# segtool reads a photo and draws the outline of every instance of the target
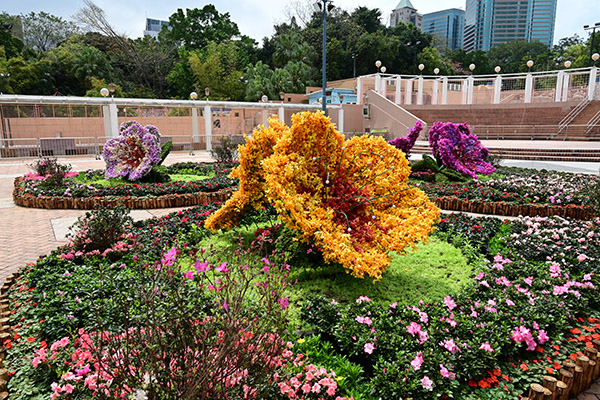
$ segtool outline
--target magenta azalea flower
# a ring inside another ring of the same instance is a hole
[[[403,137],[398,137],[388,141],[389,144],[397,148],[402,151],[406,154],[406,158],[408,159],[410,155],[410,151],[413,147],[419,135],[423,128],[423,125],[421,121],[417,121],[414,126],[410,131],[408,135]]]
[[[455,124],[450,122],[446,123],[436,122],[429,131],[429,143],[435,157],[440,159],[443,165],[473,178],[477,178],[477,174],[489,175],[495,171],[495,167],[486,162],[489,155],[489,150],[482,146],[477,136],[471,134],[467,124]]]

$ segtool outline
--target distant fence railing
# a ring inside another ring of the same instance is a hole
[[[74,138],[33,138],[5,139],[0,149],[0,158],[19,158],[62,157],[88,155],[100,158],[102,154],[102,150],[105,144],[108,139],[104,138],[88,137],[76,137]],[[174,136],[161,136],[161,144],[170,141],[173,143],[172,152],[187,152],[193,155],[194,151],[207,150],[207,136],[203,135],[196,137],[192,135],[178,135]],[[225,134],[217,135],[213,134],[211,138],[213,149],[216,149],[224,139],[228,139],[228,143],[243,143],[243,135],[235,135]]]
[[[374,90],[398,105],[453,105],[531,103],[540,103],[580,101],[586,97],[589,101],[600,99],[600,76],[598,67],[512,74],[449,76],[399,75],[378,73],[359,77],[357,83],[357,104],[364,104],[364,98],[368,90]]]

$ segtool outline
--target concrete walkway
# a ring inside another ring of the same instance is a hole
[[[45,255],[59,246],[67,243],[65,236],[68,230],[78,217],[85,214],[86,210],[49,210],[18,207],[12,202],[13,179],[32,170],[27,165],[33,163],[36,159],[0,159],[0,282],[28,263],[35,263],[41,255]],[[512,160],[504,160],[502,165],[594,174],[599,173],[600,163],[544,162]],[[88,157],[78,157],[58,158],[60,164],[70,164],[75,171],[105,168],[105,162]],[[164,164],[168,165],[184,161],[204,162],[213,160],[208,152],[197,152],[194,157],[183,153],[171,153]],[[132,213],[137,220],[168,214],[181,208],[137,210]],[[578,396],[577,400],[600,400],[600,381]],[[557,143],[524,141],[517,143],[533,146],[537,143],[538,147]],[[584,145],[583,143],[565,142],[571,146]]]

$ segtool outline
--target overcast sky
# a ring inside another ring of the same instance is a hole
[[[141,36],[144,30],[146,17],[165,20],[179,8],[202,8],[206,2],[182,0],[173,2],[162,0],[95,0],[95,3],[105,11],[109,22],[119,31],[133,38]],[[229,12],[232,20],[237,23],[242,34],[252,37],[261,43],[263,37],[273,35],[273,25],[284,21],[286,15],[284,11],[289,2],[302,0],[214,0],[209,2],[215,5],[220,13]],[[559,39],[577,34],[582,37],[588,36],[582,25],[593,25],[600,20],[600,7],[597,0],[558,0],[558,6],[554,42],[557,43]],[[16,14],[44,11],[68,19],[83,6],[83,2],[60,0],[1,0],[0,11]],[[383,21],[387,25],[392,8],[397,5],[399,0],[335,0],[334,4],[350,11],[358,6],[377,7],[382,11]],[[449,8],[465,8],[465,0],[410,0],[419,13],[426,13]]]

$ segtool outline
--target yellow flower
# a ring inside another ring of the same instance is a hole
[[[226,203],[223,207],[205,220],[205,227],[213,230],[223,228],[230,228],[238,224],[239,218],[252,207],[260,207],[265,201],[264,173],[260,162],[272,155],[274,146],[281,133],[288,129],[283,122],[273,119],[269,119],[269,127],[259,126],[254,132],[252,138],[246,137],[246,144],[239,147],[238,151],[240,155],[240,165],[232,171],[231,176],[239,178],[239,188]]]
[[[389,145],[382,138],[366,136],[357,137],[344,142],[341,134],[335,130],[332,123],[321,113],[304,113],[295,115],[292,127],[283,133],[274,150],[274,154],[263,162],[268,198],[273,202],[281,220],[291,229],[298,231],[306,243],[315,243],[322,247],[325,260],[331,262],[339,262],[355,276],[362,278],[367,275],[378,280],[390,263],[389,251],[403,252],[406,247],[413,247],[417,241],[426,241],[432,230],[432,225],[439,217],[439,210],[420,189],[408,187],[409,166],[404,153]]]

